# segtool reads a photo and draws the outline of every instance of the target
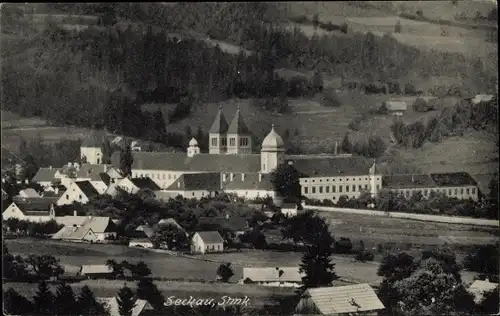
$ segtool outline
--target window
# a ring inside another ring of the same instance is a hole
[[[339,193],[342,193],[342,185],[339,185]]]
[[[336,198],[337,197],[333,196],[332,200],[336,200]]]
[[[239,140],[240,146],[248,146],[249,143],[248,138],[244,137],[245,138],[240,138]]]
[[[217,138],[212,138],[211,141],[211,146],[217,146]]]
[[[82,199],[82,195],[80,193],[79,198],[81,201]]]
[[[464,191],[462,187],[460,190],[460,194],[463,195]]]
[[[330,190],[330,186],[326,186],[325,188],[325,192],[328,193],[329,193]]]
[[[409,197],[410,195],[410,191],[408,190],[405,191],[406,197]]]
[[[332,186],[332,191],[334,194],[337,190],[337,186],[333,185]]]
[[[70,195],[66,194],[66,199],[69,200],[69,196]]]
[[[455,195],[458,195],[458,189],[455,189]]]
[[[304,194],[308,194],[308,187],[304,187]]]
[[[452,189],[449,189],[448,191],[448,195],[452,195]]]
[[[315,194],[316,192],[316,187],[312,187],[311,190],[312,188],[312,192],[310,193]]]
[[[470,189],[468,188],[466,188],[466,194],[469,195],[470,193]]]
[[[350,187],[347,185],[346,186],[346,192],[349,192]]]
[[[356,190],[356,186],[354,185],[352,185],[352,192],[355,192]]]
[[[424,193],[424,194],[422,195],[427,196],[428,192],[427,188],[426,190],[425,188]]]
[[[230,140],[230,146],[236,146],[236,139],[233,137],[231,137]]]
[[[322,179],[320,179],[319,182],[322,182]]]
[[[362,191],[363,187],[362,189],[362,185],[358,185],[358,191]]]
[[[196,195],[194,194],[196,193],[192,192],[192,196]]]
[[[315,181],[313,178],[312,182],[314,183]]]
[[[166,174],[163,174],[162,178],[164,179],[162,180],[166,180]]]
[[[323,187],[321,186],[319,186],[319,193],[323,193]]]
[[[377,184],[376,187],[377,190],[380,190],[380,185]]]
[[[351,180],[356,181],[356,179],[354,178]]]
[[[368,190],[368,186],[369,185],[365,184],[365,190]]]
[[[472,194],[473,194],[477,193],[475,192],[475,188],[472,188],[471,190]]]
[[[348,177],[347,179],[346,177],[346,181],[349,181]]]
[[[222,139],[221,137],[221,145],[223,146],[227,146],[227,138],[223,137]]]
[[[308,180],[306,179],[304,181],[306,184]]]

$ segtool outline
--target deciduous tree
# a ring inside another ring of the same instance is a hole
[[[132,175],[132,171],[133,157],[131,147],[130,145],[127,141],[125,145],[122,149],[120,155],[120,169],[124,177],[131,177]]]
[[[234,275],[234,273],[231,267],[231,263],[227,262],[229,263],[224,263],[219,266],[216,273],[218,278],[219,279],[223,282],[226,283],[228,283],[230,278]]]
[[[300,199],[301,195],[301,188],[299,180],[300,175],[293,165],[284,163],[286,164],[280,164],[276,169],[272,171],[271,176],[271,183],[273,184],[274,188],[279,195],[285,198],[289,198],[291,200],[296,200]]]

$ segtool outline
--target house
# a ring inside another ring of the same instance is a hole
[[[186,198],[199,198],[212,196],[217,194],[222,191],[221,184],[221,177],[220,173],[188,173],[180,175],[165,191],[171,192],[173,197],[180,195]]]
[[[166,225],[170,225],[174,226],[181,231],[185,232],[187,234],[186,230],[174,219],[172,218],[168,218],[166,219],[162,219],[156,224],[159,226]]]
[[[132,232],[130,237],[137,238],[143,238],[148,239],[154,236],[154,230],[152,227],[145,225],[140,225]]]
[[[145,300],[139,299],[135,299],[135,303],[130,316],[155,316],[156,312],[149,302]],[[96,300],[98,303],[102,304],[109,314],[109,316],[120,316],[119,307],[118,302],[116,297],[97,297]]]
[[[500,285],[497,283],[491,282],[487,279],[485,280],[476,280],[471,284],[467,290],[470,293],[474,296],[474,300],[477,304],[481,303],[486,293],[494,290]]]
[[[191,247],[191,253],[199,253],[203,254],[209,252],[223,252],[224,248],[223,247],[224,241],[219,232],[215,231],[203,231],[199,232],[196,232],[192,238]]]
[[[299,272],[299,267],[263,267],[253,268],[243,267],[243,278],[238,282],[241,284],[256,284],[265,286],[288,287],[300,287],[304,274]]]
[[[275,198],[276,196],[273,185],[270,180],[270,175],[266,174],[261,174],[251,173],[247,174],[243,173],[239,174],[229,173],[230,174],[223,173],[222,176],[223,180],[222,185],[223,192],[236,194],[246,199],[264,198],[267,197]]]
[[[495,96],[494,95],[482,94],[478,94],[472,99],[471,100],[472,104],[476,105],[482,102],[489,102],[493,100],[494,100]]]
[[[399,116],[402,116],[407,110],[407,103],[403,101],[386,101],[384,102],[383,102],[379,110],[381,113]]]
[[[433,192],[443,194],[450,198],[467,199],[471,199],[475,201],[479,200],[479,189],[477,183],[468,173],[462,172],[457,173],[423,174],[397,175],[392,175],[384,176],[383,183],[384,189],[401,194],[408,199],[419,192],[425,198],[429,198]]]
[[[131,150],[134,151],[142,151],[146,149],[146,144],[142,143],[143,142],[137,141],[135,140],[130,143]]]
[[[27,189],[20,190],[20,191],[17,197],[24,198],[39,198],[41,197],[39,193],[35,190],[31,188],[27,188]]]
[[[115,183],[109,186],[109,188],[104,193],[112,196],[116,196],[117,192],[116,188],[120,188],[129,193],[134,194],[141,190],[148,189],[154,192],[159,191],[160,187],[150,178],[124,178],[119,180]]]
[[[150,248],[153,248],[153,244],[150,239],[144,238],[134,238],[136,239],[131,239],[129,242],[129,247]]]
[[[52,181],[56,178],[55,177],[57,170],[56,168],[52,168],[52,166],[48,168],[39,168],[39,169],[35,175],[31,180],[33,182],[37,183],[41,186],[45,188],[49,187],[52,185]]]
[[[360,314],[367,315],[378,315],[378,311],[386,309],[377,296],[375,292],[367,283],[361,284],[343,286],[314,288],[308,289],[303,293],[300,300],[295,309],[295,315],[356,315]]]
[[[298,212],[298,211],[302,209],[302,206],[298,203],[289,202],[285,202],[281,207],[281,213],[286,217],[290,217],[297,216]]]
[[[64,193],[67,189],[65,186],[61,185],[54,185],[47,187],[42,193],[42,197],[56,197],[60,198]]]
[[[91,164],[101,164],[103,161],[103,157],[102,146],[104,142],[104,136],[101,132],[93,131],[83,140],[80,150],[80,157],[82,162],[84,161]]]
[[[79,227],[76,223],[72,226],[65,226],[51,237],[52,239],[76,242],[82,242],[86,241],[91,242],[101,242],[107,239],[113,239],[117,237],[117,230],[116,226],[109,217],[99,217],[89,216]]]
[[[29,221],[34,222],[47,222],[51,220],[55,219],[55,214],[54,205],[57,199],[51,198],[32,198],[28,199],[17,199],[8,206],[2,214],[3,220],[7,220],[11,218],[15,218],[19,220]]]
[[[83,204],[87,203],[93,198],[99,195],[99,193],[92,184],[88,181],[82,181],[80,182],[73,182],[66,191],[64,195],[61,196],[57,202],[57,205],[65,205],[72,204],[76,202]]]
[[[78,275],[85,276],[90,279],[99,278],[108,278],[113,276],[113,269],[111,266],[105,265],[82,265]]]

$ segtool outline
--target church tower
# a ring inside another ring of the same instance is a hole
[[[228,143],[227,150],[227,154],[251,154],[252,150],[252,135],[250,131],[246,125],[241,115],[239,105],[234,117],[229,126],[227,133]]]
[[[91,164],[101,164],[103,160],[102,155],[103,157],[102,149],[101,147],[103,143],[104,138],[93,131],[82,143],[80,150],[81,155],[81,160]]]
[[[225,154],[227,151],[227,136],[226,136],[228,129],[228,124],[224,116],[222,110],[221,106],[217,115],[209,131],[209,137],[210,141],[209,148],[209,154]]]
[[[280,135],[275,132],[274,127],[274,123],[270,132],[265,138],[262,143],[261,156],[261,173],[269,173],[276,169],[278,165],[282,164],[284,161],[284,155],[285,151],[284,147],[284,143]]]

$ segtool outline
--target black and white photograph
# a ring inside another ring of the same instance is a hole
[[[491,0],[420,1],[141,2],[106,2],[0,3],[0,67],[2,235],[2,315],[15,316],[470,316],[500,315],[499,271],[500,231],[499,218],[498,3]]]

